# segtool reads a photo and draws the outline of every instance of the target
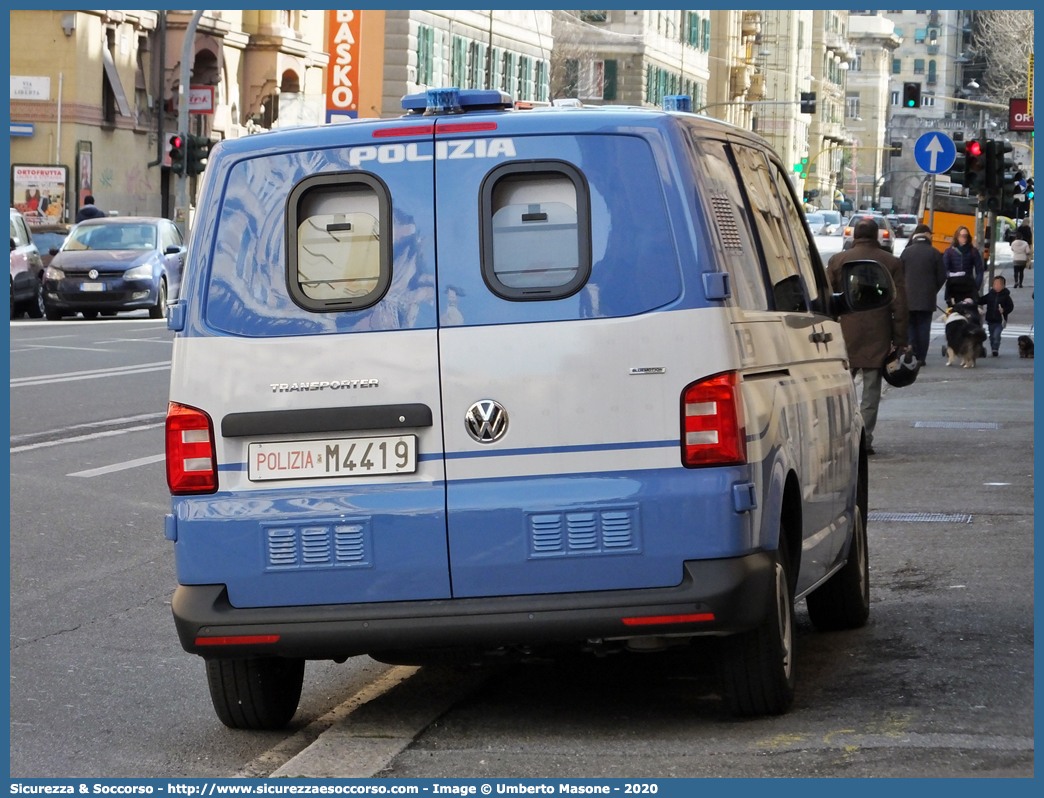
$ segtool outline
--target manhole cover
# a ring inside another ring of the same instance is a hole
[[[961,429],[990,430],[999,429],[1000,425],[996,422],[977,422],[955,421],[917,421],[912,425],[916,428],[941,429]]]
[[[872,512],[868,513],[868,521],[893,522],[910,522],[971,523],[973,517],[969,514],[919,513],[885,512]]]

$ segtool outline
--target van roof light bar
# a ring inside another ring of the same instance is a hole
[[[662,104],[663,110],[669,112],[670,111],[692,113],[692,97],[688,95],[667,95],[663,97]]]
[[[462,89],[451,88],[430,89],[425,92],[404,96],[401,101],[402,107],[407,113],[428,116],[458,114],[476,111],[505,110],[513,108],[514,103],[510,95],[498,90]]]

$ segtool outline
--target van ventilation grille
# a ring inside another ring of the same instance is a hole
[[[370,538],[370,519],[353,520],[346,523],[342,518],[336,521],[324,521],[298,525],[269,526],[265,528],[265,571],[276,571],[320,569],[335,567],[370,567],[372,548]]]
[[[552,556],[573,556],[640,553],[640,535],[638,510],[637,506],[573,510],[562,513],[527,513],[530,558]]]
[[[724,248],[728,250],[743,251],[742,241],[728,194],[720,193],[711,195],[711,201],[718,229]]]

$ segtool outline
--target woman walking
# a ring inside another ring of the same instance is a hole
[[[943,260],[946,271],[946,285],[945,298],[949,306],[966,299],[970,299],[977,303],[981,288],[984,271],[984,263],[981,255],[974,245],[972,235],[969,229],[962,225],[955,231],[952,245],[943,252]]]

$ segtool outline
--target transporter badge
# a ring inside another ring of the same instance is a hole
[[[505,409],[498,403],[492,400],[480,400],[472,405],[467,412],[465,418],[465,426],[470,436],[477,442],[485,444],[497,441],[505,435],[508,427],[508,415]]]

